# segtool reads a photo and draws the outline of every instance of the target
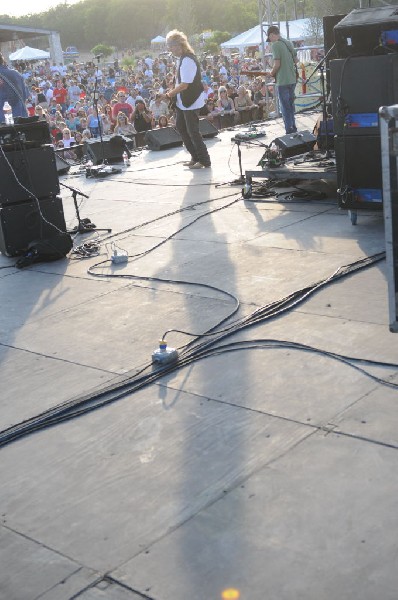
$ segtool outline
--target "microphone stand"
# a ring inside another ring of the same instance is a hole
[[[77,200],[77,194],[85,198],[89,198],[90,197],[77,189],[62,182],[59,182],[61,186],[65,187],[71,191],[74,203],[76,215],[78,221],[78,225],[74,227],[71,231],[68,231],[69,234],[74,234],[78,233],[82,234],[91,232],[96,231],[102,231],[111,232],[112,230],[108,228],[104,229],[100,229],[96,228],[95,224],[91,222],[91,220],[87,218],[81,219],[78,205]]]
[[[101,150],[102,160],[101,164],[106,166],[107,162],[105,156],[104,144],[102,130],[102,125],[98,109],[98,78],[97,74],[99,70],[99,64],[102,54],[95,56],[97,63],[97,72],[95,75],[95,80],[93,96],[93,101],[97,116]]]

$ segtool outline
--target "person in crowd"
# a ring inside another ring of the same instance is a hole
[[[91,137],[92,137],[89,129],[84,129],[82,132],[82,142],[84,142],[91,139]]]
[[[63,137],[62,139],[64,148],[68,148],[75,143],[75,139],[72,137],[70,129],[68,127],[64,127],[62,131]]]
[[[76,146],[77,145],[81,145],[83,142],[83,137],[81,132],[77,131],[74,136]]]
[[[101,124],[100,122],[100,118],[98,115],[97,109],[93,106],[92,110],[88,116],[87,121],[87,125],[92,137],[95,138],[99,136],[99,128]]]
[[[267,106],[267,85],[265,81],[261,81],[258,89],[254,95],[254,102],[258,105],[259,109],[259,118],[263,119],[268,116],[268,112],[269,106]],[[272,91],[268,88],[268,104],[270,104],[272,97]]]
[[[161,115],[167,116],[168,112],[168,107],[167,103],[162,100],[162,95],[159,93],[157,93],[154,100],[151,101],[150,105],[150,109],[153,115],[155,121],[156,123]]]
[[[213,98],[209,98],[206,102],[205,106],[201,110],[200,114],[203,116],[216,127],[219,129],[221,128],[220,117],[220,112],[217,107]]]
[[[158,120],[158,128],[164,128],[169,126],[169,122],[167,116],[161,114]]]
[[[46,121],[46,114],[43,108],[44,107],[39,104],[35,106],[35,114],[39,119],[39,121]]]
[[[117,101],[114,105],[112,109],[112,114],[115,122],[120,111],[126,114],[127,117],[130,118],[133,112],[133,108],[130,104],[126,102],[126,93],[120,90],[117,95]]]
[[[176,100],[176,127],[180,134],[184,144],[191,156],[191,160],[186,165],[193,169],[207,168],[211,166],[211,160],[206,146],[199,131],[199,112],[205,103],[205,97],[203,85],[201,79],[201,71],[199,62],[184,33],[173,29],[166,36],[167,47],[178,60],[176,68],[176,86],[165,94],[165,100]]]
[[[282,115],[285,127],[286,134],[293,133],[297,131],[295,120],[295,91],[297,76],[297,64],[298,60],[295,48],[291,42],[281,37],[279,28],[274,24],[267,29],[267,41],[271,43],[271,47],[274,63],[270,75],[275,78],[276,86]]]
[[[83,132],[86,129],[88,129],[88,120],[86,116],[82,117],[80,117],[79,120],[80,120],[79,131]]]
[[[48,108],[48,104],[46,96],[42,88],[36,88],[36,106],[39,105],[44,108]]]
[[[51,83],[48,81],[47,81],[43,90],[44,93],[46,98],[47,104],[47,108],[50,107],[52,98],[53,98],[53,89]]]
[[[130,90],[130,92],[126,99],[126,102],[131,105],[134,110],[135,107],[135,102],[138,94],[138,90],[136,88],[132,87]]]
[[[220,86],[218,92],[219,90],[219,97],[216,104],[217,107],[220,112],[219,119],[220,117],[220,129],[226,127],[233,126],[238,115],[238,112],[236,111],[233,99],[228,96],[226,86]]]
[[[238,88],[238,93],[234,100],[235,108],[237,112],[239,117],[238,122],[241,124],[247,123],[255,118],[253,112],[256,106],[253,102],[247,89],[241,84]]]
[[[116,121],[113,117],[113,110],[111,105],[110,104],[106,104],[103,109],[103,112],[111,122],[111,131],[113,131],[113,129],[116,123]]]
[[[49,122],[49,127],[53,143],[56,144],[60,140],[61,140],[63,136],[62,131],[59,125],[52,119]]]
[[[134,113],[132,118],[132,122],[137,133],[139,133],[147,131],[152,129],[153,116],[151,112],[147,108],[143,100],[136,100],[136,104]]]
[[[204,80],[202,80],[202,82],[205,98],[206,100],[214,96],[214,92],[212,87]]]
[[[65,121],[70,131],[75,132],[80,124],[80,121],[76,113],[75,113],[68,111],[66,113],[66,117]]]
[[[77,85],[77,81],[73,78],[70,85],[67,89],[67,96],[70,107],[80,100],[80,95],[82,91],[80,87]]]
[[[133,138],[137,132],[132,123],[129,122],[127,117],[124,112],[120,112],[117,116],[116,123],[114,130],[114,134],[122,135],[128,137]]]
[[[53,99],[55,99],[57,104],[61,106],[62,113],[64,114],[65,111],[67,107],[67,101],[68,93],[64,86],[63,87],[63,83],[61,79],[59,79],[56,84],[56,86],[53,90]]]
[[[114,124],[108,113],[102,112],[101,114],[100,112],[100,117],[102,129],[102,134],[105,135],[109,135],[113,132],[114,128]]]
[[[8,68],[8,67],[2,54],[0,52],[0,122],[5,122],[5,117],[3,111],[3,106],[6,101],[10,104],[12,111],[13,117],[27,117],[27,109],[25,103],[29,96],[29,93],[23,77],[16,70]]]

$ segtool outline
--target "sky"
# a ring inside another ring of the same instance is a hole
[[[34,0],[34,2],[31,0],[18,0],[12,3],[7,3],[7,9],[6,14],[10,16],[19,16],[43,12],[64,2],[68,4],[72,4],[79,0]],[[0,15],[3,11],[1,9],[1,2],[0,5]]]

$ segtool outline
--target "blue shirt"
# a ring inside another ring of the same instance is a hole
[[[12,113],[14,118],[19,116],[26,117],[28,113],[25,104],[26,99],[29,97],[29,93],[27,89],[22,75],[15,70],[11,69],[4,65],[0,65],[0,122],[4,123],[5,120],[3,110],[4,103],[8,101],[12,108]],[[2,77],[3,74],[13,85],[20,94],[20,99],[18,96],[8,83]]]

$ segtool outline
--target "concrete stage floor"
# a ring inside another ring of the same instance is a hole
[[[398,381],[398,338],[389,332],[385,261],[327,285],[280,316],[239,331],[222,343],[253,342],[227,353],[213,353],[169,371],[146,386],[89,413],[23,437],[0,448],[0,600],[222,600],[397,600],[398,591],[398,393],[380,380]],[[0,268],[0,322],[1,431],[102,387],[151,372],[151,354],[168,328],[203,333],[228,316],[235,306],[232,294],[241,300],[234,321],[332,275],[338,268],[385,250],[382,212],[360,212],[356,227],[337,205],[335,186],[320,180],[311,183],[312,198],[242,200],[239,186],[221,185],[239,177],[237,149],[230,141],[235,132],[225,131],[207,142],[213,162],[212,170],[191,171],[181,164],[188,156],[181,148],[156,152],[142,151],[122,173],[103,180],[70,174],[60,179],[90,196],[79,200],[81,216],[113,231],[99,234],[99,256],[38,264],[23,270]],[[108,259],[114,244],[134,257],[125,265],[102,264],[99,279],[86,272],[91,265]],[[392,363],[394,367],[360,365],[378,380],[327,353]],[[256,169],[264,149],[241,146],[243,169]],[[63,187],[64,210],[69,227],[77,224],[70,191]],[[284,133],[280,119],[264,124],[267,142]],[[168,345],[179,348],[193,339],[173,331],[167,335]],[[298,116],[299,130],[311,129],[316,116]],[[293,342],[288,346],[255,342],[267,339]],[[15,259],[0,256],[0,267],[14,265]],[[297,345],[304,344],[325,352],[306,351]],[[74,243],[98,238],[81,235]]]

